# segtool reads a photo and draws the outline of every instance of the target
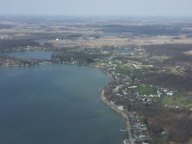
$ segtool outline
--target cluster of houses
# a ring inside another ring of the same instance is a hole
[[[148,129],[146,124],[145,124],[140,120],[140,116],[137,113],[133,112],[129,112],[128,114],[129,122],[131,127],[132,141],[136,142],[134,143],[149,144],[150,138],[148,133]]]
[[[128,116],[130,124],[131,130],[132,141],[131,143],[129,139],[124,139],[124,144],[131,144],[136,143],[145,144],[149,144],[150,140],[150,137],[148,131],[147,125],[142,122],[144,121],[141,121],[139,117],[140,117],[137,113],[129,111],[129,104],[136,102],[140,102],[141,104],[148,105],[156,103],[158,100],[165,96],[168,97],[172,97],[177,93],[176,91],[172,91],[165,88],[161,88],[156,86],[151,85],[147,85],[149,89],[150,88],[156,90],[152,93],[145,94],[140,92],[138,86],[142,84],[137,81],[137,79],[132,80],[131,76],[135,73],[131,75],[122,75],[117,69],[117,65],[110,60],[111,61],[102,61],[99,66],[98,64],[97,67],[99,68],[103,71],[111,75],[112,77],[112,81],[106,86],[106,90],[108,98],[109,99],[111,104],[116,105],[118,111],[126,112]],[[169,107],[169,105],[164,105],[165,107]],[[136,69],[138,68],[134,66],[133,66],[132,67]],[[175,108],[179,108],[178,106],[174,107]]]
[[[115,64],[110,61],[106,63],[105,62],[101,63],[98,67],[103,71],[107,72],[108,74],[112,75],[114,82],[115,80],[114,86],[112,90],[112,95],[119,97],[128,96],[128,98],[131,94],[131,101],[132,101],[134,97],[134,99],[143,101],[145,104],[147,100],[148,101],[150,105],[150,102],[154,102],[154,100],[163,96],[175,96],[173,95],[177,92],[176,91],[172,91],[165,88],[161,88],[156,86],[150,85],[148,86],[155,89],[156,89],[156,93],[152,93],[147,95],[148,94],[143,94],[139,93],[138,88],[137,90],[138,84],[139,83],[135,83],[136,81],[137,80],[132,81],[130,77],[131,76],[126,75],[122,76],[118,71],[116,67],[117,67],[116,64]]]
[[[26,60],[14,57],[6,56],[7,55],[3,55],[1,56],[0,54],[0,66],[6,67],[13,66],[28,67],[32,66],[33,65],[38,65],[42,66],[44,65],[51,64],[52,62],[48,60],[34,59],[30,59]]]

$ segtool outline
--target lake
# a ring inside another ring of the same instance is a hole
[[[121,144],[123,140],[123,134],[119,131],[123,126],[123,121],[120,115],[113,111],[100,101],[99,96],[99,89],[101,89],[109,82],[110,78],[100,71],[95,69],[82,66],[81,67],[73,65],[45,65],[47,66],[40,67],[36,66],[32,68],[0,68],[0,143],[5,144]]]

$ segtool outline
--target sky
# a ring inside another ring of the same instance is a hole
[[[192,16],[192,0],[0,0],[0,15],[60,15],[89,16]]]

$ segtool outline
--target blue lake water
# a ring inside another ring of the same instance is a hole
[[[48,51],[22,51],[20,52],[14,52],[4,53],[7,55],[19,58],[25,59],[29,59],[33,58],[36,59],[50,59],[51,57],[52,52]]]
[[[121,144],[123,139],[123,134],[119,132],[123,124],[121,116],[114,112],[100,101],[98,89],[102,89],[106,85],[109,80],[109,78],[101,72],[92,68],[67,65],[48,65],[43,67],[23,68],[0,68],[0,144]]]

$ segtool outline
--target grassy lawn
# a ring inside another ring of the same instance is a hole
[[[175,96],[171,96],[173,97],[167,96],[165,96],[162,100],[163,103],[165,104],[176,105],[190,108],[191,106],[192,108],[192,97],[187,97],[179,95]]]
[[[100,61],[96,61],[95,64],[97,66],[101,66],[99,65],[104,64],[104,62]]]
[[[157,89],[148,85],[144,84],[142,84],[140,85],[135,89],[141,94],[146,95],[148,96],[151,95],[156,95],[157,93]]]
[[[170,58],[170,57],[163,55],[160,56],[154,55],[151,57],[150,56],[150,60],[152,60],[158,62],[162,62]]]

